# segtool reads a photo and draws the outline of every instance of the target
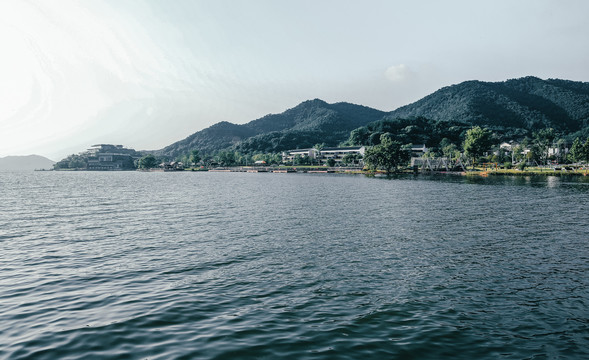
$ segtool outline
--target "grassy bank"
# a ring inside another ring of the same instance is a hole
[[[419,171],[418,174],[433,174],[431,173],[475,176],[504,175],[509,176],[568,176],[572,175],[583,176],[589,176],[589,167],[581,167],[567,170],[564,167],[559,169],[533,167],[529,167],[523,170],[517,169],[502,169],[476,168],[473,170],[469,169],[465,172],[457,171],[451,172],[441,171],[425,172]],[[237,166],[233,167],[224,167],[227,171],[240,172],[246,171],[249,169],[261,169],[266,172],[279,172],[283,171],[294,172],[318,172],[341,173],[355,174],[378,175],[382,175],[386,173],[381,170],[372,171],[364,169],[349,167],[322,167],[305,165],[307,166],[282,166],[252,167]],[[395,174],[416,174],[412,169],[400,169]],[[184,171],[208,171],[214,169],[202,168],[188,168]]]

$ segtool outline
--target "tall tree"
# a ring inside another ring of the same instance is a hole
[[[235,154],[234,152],[230,151],[220,151],[216,156],[217,161],[224,166],[230,166],[234,165],[236,161]]]
[[[582,144],[581,140],[578,136],[573,142],[573,143],[570,150],[570,154],[574,162],[578,162],[579,161],[584,160],[583,144]]]
[[[347,165],[351,164],[354,165],[358,163],[362,159],[362,155],[358,153],[348,153],[342,158],[342,162]]]
[[[459,151],[457,146],[456,145],[451,143],[451,144],[445,146],[441,148],[442,154],[445,157],[453,161],[454,160],[460,157],[460,151]]]
[[[533,133],[534,139],[534,144],[540,156],[540,161],[545,162],[549,157],[549,150],[557,136],[556,131],[552,128],[546,128]]]
[[[195,149],[193,149],[190,154],[189,161],[194,164],[196,165],[201,159],[199,152],[199,150]]]
[[[493,137],[491,132],[488,129],[477,126],[472,128],[467,131],[465,140],[463,146],[466,155],[472,157],[473,161],[473,170],[477,158],[481,156],[487,151],[489,150],[493,143]]]
[[[368,167],[372,169],[384,169],[388,176],[393,170],[397,170],[399,166],[407,162],[410,157],[410,153],[402,148],[402,146],[400,142],[392,140],[392,134],[387,133],[380,135],[380,144],[371,147],[367,149],[364,158],[364,160]]]
[[[155,168],[158,164],[158,162],[154,155],[150,154],[149,154],[139,159],[138,164],[139,168],[144,169],[148,169]]]

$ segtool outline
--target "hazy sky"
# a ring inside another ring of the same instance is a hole
[[[244,123],[270,113],[279,113],[307,99],[320,98],[328,102],[346,101],[389,111],[417,100],[442,87],[468,80],[498,81],[530,75],[541,77],[589,81],[589,1],[557,0],[428,1],[358,0],[248,0],[56,1],[1,0],[0,10],[0,156],[38,154],[57,160],[69,154],[81,152],[94,143],[115,143],[138,149],[158,149],[220,121]]]

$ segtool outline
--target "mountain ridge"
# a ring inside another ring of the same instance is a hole
[[[551,127],[565,135],[589,133],[589,83],[558,79],[543,80],[532,76],[498,82],[471,80],[443,87],[415,102],[387,112],[360,105],[343,102],[330,104],[320,99],[307,100],[279,114],[269,114],[241,125],[225,122],[217,123],[153,153],[173,157],[187,153],[194,148],[206,153],[227,149],[234,149],[241,152],[275,152],[293,148],[303,148],[312,146],[317,143],[324,143],[328,146],[334,146],[346,141],[351,131],[377,121],[389,119],[410,119],[425,118],[439,122],[460,123],[470,126],[483,126],[497,132],[506,139],[528,136],[538,129]]]
[[[331,104],[319,99],[305,101],[279,114],[269,114],[245,124],[235,124],[228,122],[220,122],[193,134],[160,150],[153,151],[157,155],[162,155],[174,157],[187,152],[195,148],[205,152],[212,152],[231,147],[248,151],[269,151],[268,147],[260,144],[273,143],[279,147],[284,148],[291,146],[311,146],[318,142],[325,142],[332,145],[337,145],[341,140],[342,136],[346,137],[351,130],[382,118],[387,113],[369,107],[342,102]],[[320,139],[316,139],[318,134],[322,135]]]
[[[24,156],[12,156],[0,157],[0,170],[7,171],[24,171],[33,170],[48,169],[52,169],[55,162],[45,157],[38,155],[28,155]]]
[[[529,76],[523,78],[506,80],[502,82],[486,82],[472,80],[445,87],[411,104],[406,105],[390,112],[389,117],[406,118],[421,116],[434,120],[443,120],[470,121],[475,125],[480,125],[489,127],[508,126],[529,130],[539,127],[553,127],[558,130],[577,131],[587,126],[589,117],[589,83],[578,82],[556,79],[543,80],[536,77]]]

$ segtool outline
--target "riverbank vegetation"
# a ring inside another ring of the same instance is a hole
[[[589,163],[589,138],[576,137],[572,142],[566,137],[551,128],[541,129],[533,133],[532,137],[525,137],[518,142],[513,141],[500,143],[502,137],[489,129],[477,126],[468,129],[458,126],[445,127],[425,119],[418,120],[419,127],[405,126],[408,122],[398,119],[377,122],[368,126],[355,129],[341,145],[352,145],[363,146],[367,149],[364,155],[352,153],[346,155],[339,162],[329,159],[324,163],[305,155],[298,155],[286,164],[281,153],[264,153],[260,152],[244,153],[230,149],[223,150],[213,153],[204,153],[196,149],[172,159],[168,157],[142,153],[131,160],[126,160],[124,169],[151,169],[161,167],[172,168],[176,170],[185,168],[194,169],[241,166],[269,166],[288,165],[292,166],[363,167],[368,171],[390,173],[402,171],[416,171],[415,166],[409,167],[416,157],[430,161],[441,159],[450,163],[453,170],[459,170],[458,163],[465,171],[467,166],[473,171],[486,171],[494,166],[496,173],[519,174],[523,171],[545,174],[547,168],[559,171],[576,168]],[[55,164],[55,169],[61,170],[72,169],[88,169],[89,162],[96,161],[96,154],[83,153],[71,155]],[[425,150],[417,155],[413,150],[413,143],[402,141],[425,140],[427,144],[432,144],[432,139],[441,139],[433,146],[419,145]],[[320,150],[325,144],[316,144],[312,147]],[[426,138],[425,131],[432,131],[430,138]],[[531,170],[535,165],[537,170]]]

